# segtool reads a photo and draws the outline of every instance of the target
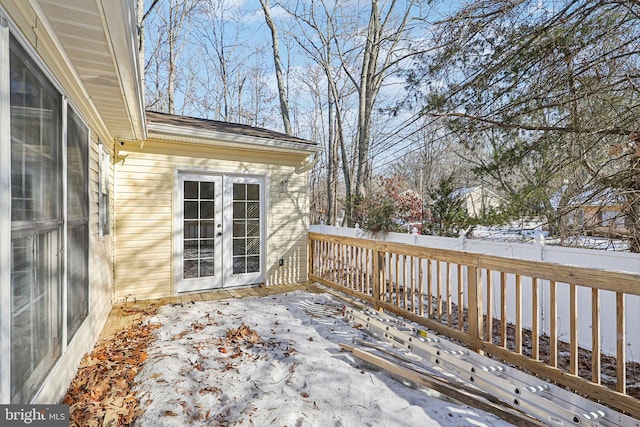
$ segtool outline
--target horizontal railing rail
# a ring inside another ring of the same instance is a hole
[[[609,271],[444,249],[353,237],[340,236],[309,232],[309,279],[321,283],[368,302],[378,309],[384,309],[463,343],[474,351],[489,354],[640,419],[640,365],[627,360],[627,326],[625,321],[628,301],[633,301],[633,310],[640,310],[640,274]],[[616,338],[615,355],[606,355],[600,345],[605,334],[614,334]],[[590,316],[590,328],[579,328],[581,316]],[[569,311],[568,322],[557,320],[568,318],[562,311]],[[586,340],[590,341],[590,346],[578,345]]]

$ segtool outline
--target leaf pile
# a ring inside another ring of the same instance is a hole
[[[70,426],[98,426],[113,427],[130,426],[143,411],[139,407],[138,397],[131,390],[136,375],[148,356],[145,349],[156,339],[152,331],[160,325],[146,323],[141,321],[124,329],[112,337],[97,343],[93,351],[84,357],[62,403],[70,405]]]
[[[246,325],[243,323],[237,328],[232,328],[227,331],[226,338],[228,344],[255,344],[260,342],[260,336],[256,331],[252,330]]]

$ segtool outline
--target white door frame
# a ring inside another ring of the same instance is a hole
[[[265,250],[266,235],[265,230],[265,181],[264,177],[258,176],[236,175],[223,175],[224,205],[223,223],[225,229],[223,235],[223,246],[224,250],[223,259],[224,272],[223,277],[223,287],[233,287],[260,283],[264,282]],[[233,203],[234,199],[233,194],[233,184],[255,184],[259,185],[259,209],[258,213],[259,217],[259,271],[251,273],[234,274],[233,243]]]
[[[266,225],[267,177],[263,175],[229,173],[207,170],[178,169],[174,171],[173,238],[173,260],[174,294],[249,285],[264,282],[266,276],[265,272],[266,260]],[[218,231],[218,224],[222,225],[222,235],[215,237],[214,277],[209,277],[194,279],[183,279],[184,231],[184,209],[183,186],[185,181],[211,180],[219,185],[220,193],[216,187],[216,194],[221,194],[221,203],[217,203],[219,195],[216,195],[216,210],[220,209],[220,218],[216,212],[216,235]],[[259,251],[260,255],[259,271],[253,273],[233,274],[233,183],[260,184],[259,199],[260,241]]]
[[[176,292],[188,292],[222,287],[222,282],[223,267],[221,262],[222,254],[222,221],[223,199],[222,176],[211,174],[185,174],[179,174],[176,183],[176,191],[178,196],[174,205],[174,229],[175,236],[174,252],[178,252],[174,258],[177,262],[174,266],[175,274],[178,279],[176,283]],[[209,182],[213,183],[213,221],[207,219],[204,223],[211,223],[208,238],[202,238],[201,233],[205,227],[202,221],[200,209],[202,205],[211,204],[211,201],[201,201],[201,195],[197,195],[196,200],[186,202],[195,206],[195,218],[192,210],[189,218],[185,218],[185,202],[184,183],[192,181],[200,183]],[[185,239],[190,239],[196,246],[197,258],[193,260],[196,277],[184,279],[184,247]],[[206,241],[213,244],[213,252],[209,255],[213,257],[210,261],[211,274],[199,274],[198,264],[203,267],[198,249],[198,245]],[[185,230],[184,223],[190,219],[194,220],[195,228],[191,231],[197,234],[194,236],[185,236]]]

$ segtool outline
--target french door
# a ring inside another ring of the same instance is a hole
[[[263,178],[238,176],[194,174],[178,174],[178,203],[176,203],[176,237],[175,250],[177,293],[254,284],[263,282]]]

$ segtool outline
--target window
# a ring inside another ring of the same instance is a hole
[[[71,340],[88,314],[88,281],[89,227],[88,164],[89,132],[73,109],[68,108],[67,121],[67,261],[67,343]]]
[[[3,244],[0,252],[1,276],[7,285],[0,294],[0,313],[3,329],[0,333],[0,347],[9,349],[8,354],[0,356],[0,397],[14,403],[23,403],[31,400],[58,359],[89,313],[88,291],[89,217],[89,131],[77,112],[66,101],[64,94],[48,76],[45,70],[21,44],[17,36],[3,27],[0,15],[0,62],[6,67],[0,76],[0,122],[10,124],[2,128],[0,181],[11,186],[0,185],[0,199],[7,215],[0,215],[0,232],[10,236],[10,242]]]
[[[620,228],[624,227],[624,217],[620,212],[615,210],[603,209],[600,213],[601,225],[604,227],[620,227]]]
[[[11,368],[11,402],[26,402],[35,392],[61,351],[62,323],[61,308],[62,276],[62,257],[57,255],[63,251],[62,172],[62,96],[39,69],[13,37],[10,37],[10,101],[11,145]]]
[[[110,187],[109,173],[110,167],[110,155],[106,148],[103,144],[99,144],[99,224],[99,237],[101,238],[110,234],[110,205],[109,207]]]

